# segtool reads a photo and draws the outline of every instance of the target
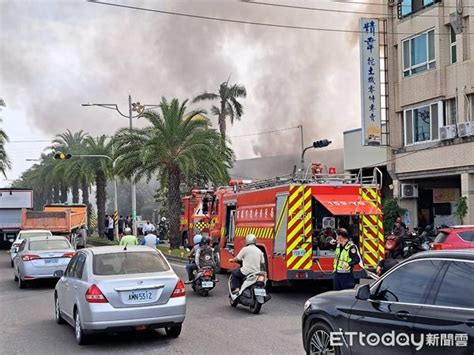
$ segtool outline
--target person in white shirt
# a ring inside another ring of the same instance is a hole
[[[262,271],[265,267],[265,261],[263,252],[256,246],[256,236],[252,234],[246,235],[246,247],[242,248],[236,257],[229,260],[231,262],[242,262],[242,267],[238,269],[232,270],[231,283],[231,288],[233,293],[238,293],[243,282],[246,276],[250,274]]]
[[[141,242],[141,245],[145,245],[154,248],[159,244],[160,240],[156,235],[151,232],[144,232],[146,233],[144,238]]]
[[[148,233],[154,233],[156,230],[155,226],[149,222],[148,220],[144,226],[143,225],[142,231],[143,229],[143,234],[146,235]]]
[[[114,220],[111,215],[110,217],[109,215],[108,220],[108,239],[112,241],[114,238],[113,232],[114,230]]]

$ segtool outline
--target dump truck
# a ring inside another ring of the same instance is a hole
[[[49,230],[55,235],[62,235],[68,238],[74,247],[81,246],[86,247],[85,233],[83,231],[87,225],[87,206],[80,204],[71,205],[69,204],[50,204],[44,206],[43,211],[30,211],[24,208],[22,211],[21,230]]]

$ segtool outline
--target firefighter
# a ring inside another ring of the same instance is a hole
[[[353,273],[353,267],[361,261],[356,247],[353,243],[349,241],[349,236],[347,230],[341,227],[337,232],[337,244],[334,262],[334,274],[333,286],[334,290],[353,289],[356,283]]]

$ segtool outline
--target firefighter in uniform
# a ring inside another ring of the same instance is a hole
[[[333,286],[334,290],[352,289],[355,285],[356,281],[353,274],[353,267],[361,261],[356,247],[349,239],[347,229],[341,228],[337,232],[337,244],[334,262],[334,273]]]

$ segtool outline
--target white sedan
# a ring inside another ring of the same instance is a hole
[[[11,263],[11,267],[15,266],[14,265],[13,261],[23,240],[28,239],[32,237],[40,237],[53,236],[51,232],[48,230],[21,230],[18,234],[16,239],[15,240],[12,244],[10,251]]]

